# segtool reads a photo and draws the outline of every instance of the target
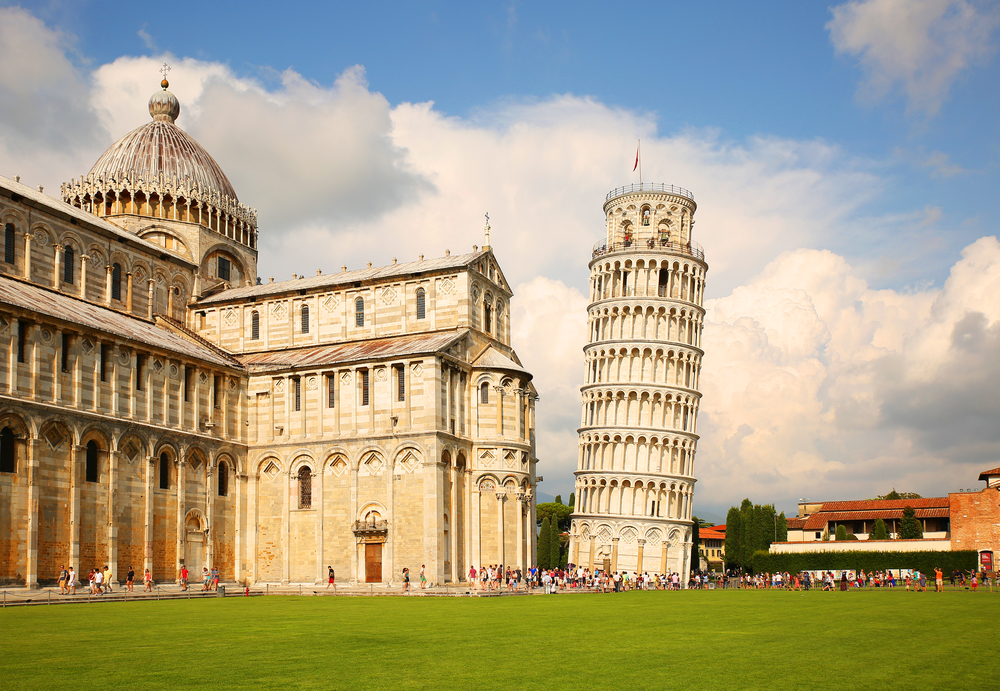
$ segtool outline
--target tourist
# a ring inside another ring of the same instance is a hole
[[[103,581],[105,592],[112,593],[112,586],[113,574],[112,574],[109,566],[105,564],[104,570]]]
[[[207,567],[203,567],[202,580],[202,592],[210,591],[210,574]]]
[[[427,579],[425,573],[425,565],[422,564],[421,567],[419,577],[420,575],[420,588],[425,590]]]
[[[937,565],[934,570],[935,572],[935,592],[943,592],[943,574],[942,569]]]
[[[213,566],[211,573],[211,580],[213,591],[217,591],[220,577],[220,573],[218,567]]]
[[[92,578],[92,592],[99,595],[103,593],[103,571],[99,568],[94,570]]]
[[[336,592],[335,579],[335,573],[332,565],[328,565],[328,582],[327,589],[333,586]]]
[[[127,592],[133,592],[134,575],[134,570],[132,565],[129,565],[128,570],[126,576],[126,588]]]
[[[926,574],[923,572],[918,572],[919,580],[919,590],[926,592]]]
[[[971,589],[973,592],[977,591],[978,581],[979,580],[978,576],[979,576],[978,572],[974,572],[971,579]]]
[[[65,565],[60,565],[60,571],[58,577],[58,582],[60,589],[60,594],[66,594],[67,590],[68,580],[68,572],[65,567]]]
[[[77,577],[75,571],[71,565],[68,570],[67,583],[67,588],[70,594],[76,595]]]
[[[477,573],[476,569],[474,565],[470,565],[469,573],[468,575],[472,590],[477,590]]]
[[[403,569],[403,587],[402,591],[405,595],[410,592],[410,584],[409,569],[405,567]]]
[[[144,574],[144,592],[152,592],[152,585],[153,583],[151,574],[150,569],[146,568]]]
[[[181,589],[182,591],[186,591],[188,588],[188,584],[189,572],[186,565],[182,565],[181,572],[180,571]]]

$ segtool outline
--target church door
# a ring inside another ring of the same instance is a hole
[[[382,543],[365,544],[365,582],[372,583],[378,583],[382,582]]]
[[[204,558],[204,534],[200,532],[187,532],[185,555],[185,564],[189,571],[189,582],[194,583],[201,583],[202,569],[205,565]]]

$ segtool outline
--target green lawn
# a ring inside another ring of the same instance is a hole
[[[994,627],[1000,613],[1000,592],[909,593],[897,590],[840,593],[760,591],[699,591],[489,598],[358,598],[266,597],[9,608],[0,612],[0,687],[7,689],[198,689],[209,691],[237,688],[342,689],[650,689],[850,689],[995,688],[992,669],[998,648]]]

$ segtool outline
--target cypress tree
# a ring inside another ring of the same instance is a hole
[[[899,539],[920,539],[923,537],[921,524],[915,517],[915,512],[912,507],[906,506],[903,511],[903,518],[900,525],[899,532]]]
[[[848,540],[848,534],[846,528],[843,524],[837,525],[835,540],[838,541],[844,541]]]
[[[575,511],[575,493],[571,493],[569,497],[569,502],[568,506]]]
[[[550,527],[550,537],[549,558],[550,568],[557,568],[560,564],[562,556],[562,549],[560,537],[560,530],[557,521],[553,521]]]
[[[562,504],[561,495],[562,494],[557,494],[555,497],[554,502],[560,504]]]
[[[550,539],[550,525],[549,518],[545,517],[542,522],[538,538],[537,547],[537,566],[541,569],[549,569]]]
[[[691,560],[690,562],[692,570],[700,570],[699,544],[700,538],[699,530],[700,522],[696,516],[692,516],[693,523],[692,530]]]
[[[889,540],[887,527],[882,519],[878,517],[873,526],[869,538],[873,540]]]
[[[740,527],[741,527],[739,543],[740,547],[739,554],[739,563],[748,571],[752,569],[753,542],[753,505],[748,498],[744,498],[740,508],[741,520]]]
[[[742,568],[743,566],[740,560],[740,539],[742,518],[739,509],[734,506],[730,508],[727,514],[726,524],[725,543],[724,549],[727,568]]]
[[[788,540],[788,534],[787,519],[783,511],[778,516],[777,531],[777,541],[784,542]]]

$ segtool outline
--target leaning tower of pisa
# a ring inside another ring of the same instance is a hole
[[[608,232],[594,247],[590,269],[589,337],[585,349],[586,373],[582,390],[582,409],[574,512],[572,516],[570,561],[597,570],[679,573],[686,584],[690,570],[692,504],[702,350],[703,296],[707,266],[702,248],[691,239],[696,205],[691,191],[670,185],[642,183],[611,190],[604,204]]]

